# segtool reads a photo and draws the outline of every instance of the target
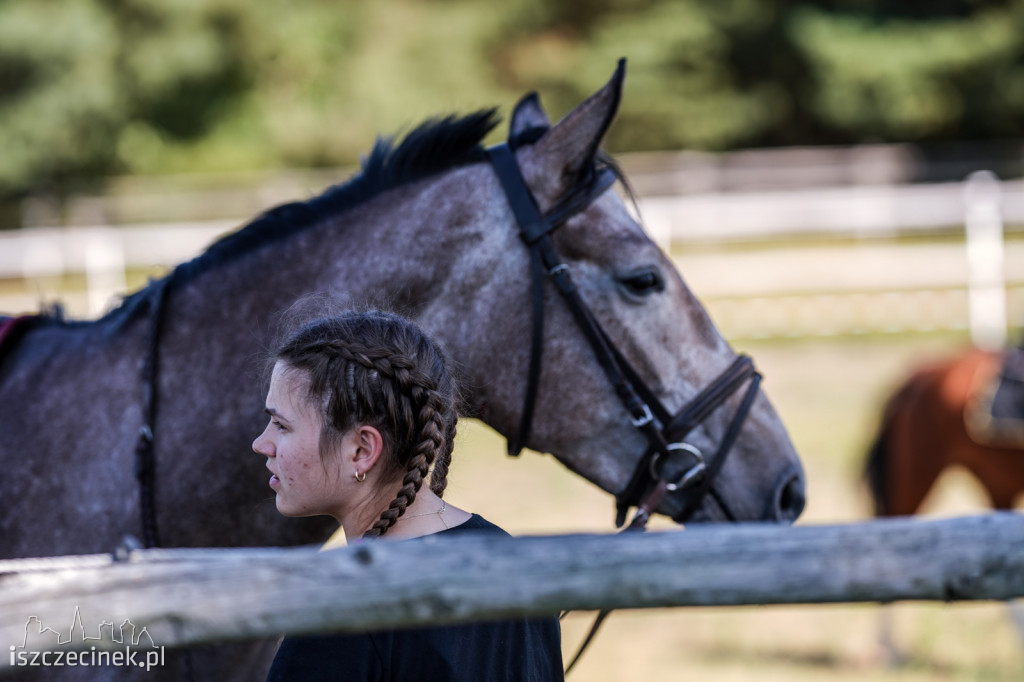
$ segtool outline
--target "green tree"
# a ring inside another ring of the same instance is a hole
[[[536,0],[522,14],[521,31],[501,47],[514,83],[544,83],[566,102],[577,99],[603,66],[619,55],[629,55],[628,105],[611,142],[623,149],[697,148],[702,149],[873,141],[922,141],[1016,137],[1024,133],[1024,0],[939,1],[926,3],[804,0],[602,0],[593,4],[577,0],[549,3]]]
[[[221,107],[246,86],[248,75],[236,37],[243,3],[226,0],[123,0],[114,3],[97,0],[6,0],[0,7],[0,150],[0,187],[9,192],[41,185],[59,186],[67,181],[123,168],[118,150],[123,134],[149,135],[181,140],[197,139],[209,131]]]
[[[743,70],[743,47],[771,35],[781,15],[773,3],[756,0],[712,0],[707,2],[679,0],[616,2],[608,0],[591,8],[585,23],[573,23],[573,17],[585,14],[583,2],[551,3],[567,11],[559,12],[552,7],[531,13],[534,22],[525,21],[522,33],[502,47],[514,84],[538,83],[555,93],[559,106],[564,107],[584,96],[621,55],[629,58],[629,74],[626,84],[627,104],[609,142],[615,148],[631,150],[677,148],[725,149],[762,137],[786,116],[784,84]]]
[[[624,107],[608,141],[611,151],[690,148],[714,150],[774,145],[1007,138],[1024,136],[1024,0],[901,2],[890,0],[526,0],[488,4],[477,0],[260,0],[4,0],[0,5],[0,196],[35,190],[61,191],[110,173],[155,173],[350,164],[369,148],[374,135],[395,133],[430,116],[510,103],[527,90],[540,90],[551,113],[561,115],[607,78],[619,56],[630,59]]]
[[[815,118],[850,141],[869,139],[923,141],[940,139],[1013,137],[1021,135],[1024,113],[1024,2],[978,2],[974,3],[938,3],[926,16],[899,14],[901,3],[879,3],[870,11],[831,11],[808,4],[793,11],[788,18],[789,35],[808,66],[809,77],[802,85],[803,104]]]

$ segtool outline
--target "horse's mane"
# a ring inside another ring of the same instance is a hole
[[[416,127],[397,144],[390,138],[378,138],[369,156],[363,157],[360,171],[348,181],[330,188],[318,196],[306,201],[287,203],[267,211],[240,230],[221,238],[198,257],[177,267],[174,276],[184,282],[198,274],[261,246],[280,239],[368,201],[384,192],[464,164],[480,161],[485,157],[481,141],[498,123],[496,109],[487,109],[462,117],[451,115],[438,119],[429,119]]]
[[[425,120],[396,143],[394,138],[378,138],[368,156],[361,158],[361,169],[346,182],[329,188],[320,195],[305,201],[287,203],[268,210],[239,230],[221,238],[192,260],[178,265],[169,276],[175,284],[186,282],[207,271],[247,253],[319,223],[325,219],[362,204],[387,191],[456,167],[485,159],[482,139],[500,122],[496,109],[490,108],[460,117],[453,115]],[[157,280],[125,298],[120,305],[105,316],[103,320],[127,322],[143,307],[147,307],[161,281]],[[57,314],[49,319],[60,324],[76,324]]]

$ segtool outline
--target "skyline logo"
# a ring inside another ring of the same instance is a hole
[[[145,626],[138,633],[134,632],[136,627],[127,617],[115,631],[113,622],[101,621],[97,628],[97,636],[91,637],[85,634],[85,627],[81,618],[80,609],[77,605],[67,638],[62,639],[61,632],[44,625],[37,616],[30,616],[26,622],[24,640],[19,648],[23,649],[27,646],[31,631],[33,622],[37,624],[38,629],[35,634],[42,636],[48,632],[56,637],[56,644],[63,645],[75,642],[74,633],[77,626],[82,641],[96,640],[103,641],[103,629],[108,626],[110,635],[106,640],[121,644],[125,643],[124,639],[125,627],[130,626],[131,630],[128,637],[128,644],[132,646],[139,646],[143,636],[147,637],[150,647],[157,647]]]
[[[164,646],[158,647],[146,627],[139,627],[127,618],[115,627],[114,621],[103,620],[96,627],[94,636],[87,633],[81,614],[81,608],[76,606],[70,625],[66,631],[55,629],[43,623],[39,617],[32,615],[26,620],[23,637],[20,645],[10,645],[10,665],[14,667],[84,667],[110,665],[117,667],[123,666],[142,667],[147,670],[164,664]],[[99,648],[95,645],[86,650],[75,648],[62,651],[59,647],[76,643],[84,644],[90,641],[121,644],[124,649]]]

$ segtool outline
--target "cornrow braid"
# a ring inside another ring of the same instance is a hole
[[[377,537],[385,533],[412,503],[428,476],[431,491],[440,496],[445,490],[458,417],[457,392],[441,349],[410,321],[389,313],[373,312],[349,313],[304,324],[281,345],[274,358],[309,375],[308,399],[321,410],[321,457],[331,450],[329,446],[359,423],[376,427],[384,440],[386,470],[401,476],[401,486],[392,501],[363,537]]]
[[[364,533],[364,537],[378,537],[393,525],[413,500],[421,487],[431,464],[437,459],[437,455],[444,447],[445,439],[441,403],[436,391],[421,390],[418,393],[427,394],[419,413],[420,439],[414,447],[413,454],[408,463],[402,486],[395,498],[373,526]]]

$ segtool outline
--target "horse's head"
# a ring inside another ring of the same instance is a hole
[[[473,324],[485,321],[492,344],[463,352],[473,402],[480,415],[513,442],[524,435],[527,447],[552,453],[567,466],[620,498],[634,479],[627,501],[632,504],[662,476],[671,484],[656,510],[680,520],[795,520],[805,503],[802,467],[780,419],[759,389],[752,371],[723,379],[737,358],[667,257],[644,233],[615,191],[606,190],[609,171],[599,146],[617,110],[623,82],[622,64],[609,83],[552,127],[534,94],[519,102],[511,122],[511,153],[503,163],[492,149],[493,170],[483,182],[489,222],[502,224],[488,229],[473,266],[487,278],[472,278],[471,303]],[[521,417],[530,392],[531,336],[539,309],[543,317],[542,361],[536,385],[532,423],[524,426]],[[531,223],[530,209],[516,195],[516,166],[528,201],[542,214],[561,214],[550,234],[550,253],[541,246],[533,257],[526,243],[550,226]],[[652,427],[644,424],[643,403],[659,403],[652,423],[671,446],[651,464]],[[700,451],[714,477],[709,490],[693,498],[708,473],[692,470]],[[613,387],[616,369],[608,370],[608,356],[640,399],[630,406],[629,390]],[[575,309],[563,289],[576,286],[584,312]],[[693,417],[694,428],[679,424],[664,429],[682,411]],[[532,299],[531,287],[543,281],[543,305]],[[589,333],[610,349],[604,355],[587,341]],[[553,263],[566,264],[554,278],[549,272]],[[735,444],[721,448],[737,428]],[[595,324],[585,330],[588,315]],[[694,479],[681,483],[689,471]]]

